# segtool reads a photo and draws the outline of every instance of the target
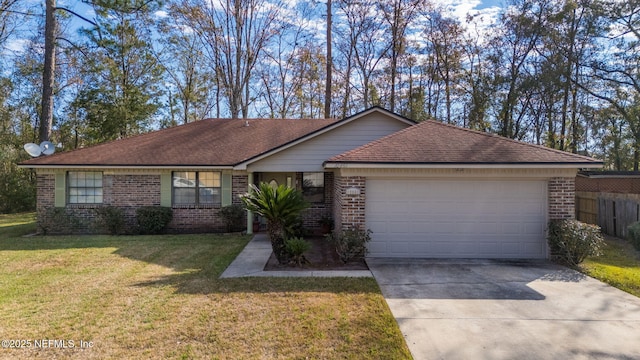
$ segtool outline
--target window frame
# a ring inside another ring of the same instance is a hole
[[[308,201],[313,204],[321,204],[325,203],[326,199],[326,181],[325,172],[302,172],[302,181],[301,188],[304,198]],[[320,175],[322,180],[322,186],[305,186],[305,175]],[[321,193],[321,199],[313,201],[308,199],[311,197],[315,197],[320,195]],[[321,189],[315,191],[311,194],[307,193],[309,189]]]
[[[222,173],[219,171],[172,171],[170,180],[171,182],[171,207],[216,207],[221,206],[223,201],[222,188]],[[175,173],[194,173],[196,177],[192,180],[187,177],[186,181],[193,181],[195,186],[191,187],[175,187]],[[176,202],[176,188],[194,189],[194,202],[185,203],[187,202],[180,203]],[[213,181],[217,181],[218,186],[203,186],[201,183],[201,173],[210,173],[214,175]],[[207,189],[212,189],[213,202],[201,202],[201,191]],[[217,179],[215,178],[217,173]]]
[[[65,189],[66,194],[65,199],[67,205],[98,205],[104,203],[104,174],[100,171],[67,171],[65,179],[66,184]],[[92,174],[92,186],[86,186],[86,176],[83,180],[85,181],[85,185],[81,186],[79,184],[81,179],[76,176],[80,174]],[[76,190],[81,190],[77,192],[88,192],[92,188],[94,192],[99,189],[99,195],[95,193],[91,194],[71,194]],[[82,202],[78,201],[72,202],[72,197],[87,200],[93,197],[93,201],[86,201]],[[98,180],[94,175],[99,174],[99,186],[96,186],[96,180]],[[99,197],[100,201],[95,201],[97,196]],[[73,185],[74,181],[78,183],[77,185]]]

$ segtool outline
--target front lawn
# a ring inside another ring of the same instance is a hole
[[[581,270],[588,275],[634,295],[640,297],[640,253],[627,241],[612,237],[605,237],[606,245],[603,250],[604,254],[598,257],[592,257],[585,260],[581,265]]]
[[[408,349],[374,279],[262,278],[218,279],[220,274],[250,239],[246,236],[183,235],[147,236],[43,236],[21,237],[35,230],[32,213],[0,217],[0,340],[24,340],[20,343],[3,341],[0,358],[215,358],[227,359],[356,358],[397,359],[410,358]],[[31,347],[27,349],[3,348],[6,345]]]

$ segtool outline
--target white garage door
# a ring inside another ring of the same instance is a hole
[[[547,197],[547,189],[545,181],[506,181],[410,180],[370,179],[366,185],[366,223],[372,234],[368,256],[375,257],[452,258],[545,258],[547,253],[545,236]]]

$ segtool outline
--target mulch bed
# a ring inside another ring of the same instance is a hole
[[[304,239],[312,243],[312,247],[305,255],[307,262],[301,266],[291,265],[283,265],[279,264],[273,252],[264,268],[265,271],[285,271],[308,270],[369,270],[363,258],[354,259],[347,263],[341,261],[334,248],[324,237],[312,237]]]

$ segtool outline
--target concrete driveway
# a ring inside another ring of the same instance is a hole
[[[548,262],[517,262],[480,260],[462,261],[368,259],[367,263],[377,281],[415,359],[640,359],[640,299],[574,271]]]

